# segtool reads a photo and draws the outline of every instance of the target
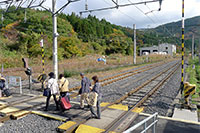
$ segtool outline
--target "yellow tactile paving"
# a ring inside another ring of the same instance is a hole
[[[67,119],[65,117],[57,116],[59,115],[49,114],[48,113],[41,111],[32,111],[31,113],[35,114],[46,117],[57,120],[61,121],[65,121]]]
[[[92,127],[87,125],[81,124],[75,132],[76,133],[101,133],[105,131],[104,129],[100,129],[95,127]]]
[[[13,112],[20,110],[19,109],[12,107],[8,107],[6,108],[5,108],[1,110],[0,111],[1,113],[5,113],[5,114]]]
[[[111,103],[102,102],[100,105],[102,107],[104,107],[108,105],[109,104]]]
[[[136,108],[132,110],[132,112],[139,113],[143,112],[144,108],[145,107],[138,108],[137,106]]]
[[[126,111],[128,111],[128,106],[127,105],[117,104],[113,104],[115,105],[108,106],[108,108],[121,110]],[[104,107],[110,104],[110,103],[103,102],[99,105],[102,107]]]
[[[12,98],[12,96],[8,96],[10,97],[0,97],[0,100],[4,100]]]
[[[71,127],[76,124],[76,122],[70,121],[67,122],[63,124],[58,127],[59,129],[66,130],[70,128]]]
[[[30,113],[30,111],[20,111],[20,112],[12,114],[12,116],[14,116],[16,118]]]
[[[108,108],[121,110],[126,111],[128,111],[128,106],[126,105],[119,104],[115,104],[108,107]]]

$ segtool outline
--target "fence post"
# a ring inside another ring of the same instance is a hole
[[[21,77],[19,77],[19,80],[20,84],[19,82],[20,88],[20,94],[22,94],[22,86]]]
[[[144,133],[146,133],[146,121],[144,124]]]

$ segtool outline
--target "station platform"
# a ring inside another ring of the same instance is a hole
[[[157,125],[156,130],[157,133],[200,133],[200,122],[197,122],[186,120],[175,118],[168,117],[158,116],[158,121]],[[149,116],[150,116],[149,114],[141,113],[140,112],[138,116],[132,124],[132,126],[143,120]],[[143,126],[142,126],[135,130],[134,129],[134,133],[139,133],[143,128]],[[152,132],[151,129],[146,133],[150,133]]]

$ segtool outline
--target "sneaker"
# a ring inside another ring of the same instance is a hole
[[[97,119],[102,119],[99,117],[94,117]]]
[[[83,110],[84,110],[84,106],[83,108],[81,107],[77,108]]]

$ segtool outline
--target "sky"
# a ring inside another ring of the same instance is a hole
[[[136,24],[137,28],[152,28],[165,23],[174,22],[182,19],[182,0],[163,0],[161,8],[161,11],[157,11],[159,8],[159,3],[157,2],[147,4],[143,4],[135,6],[134,5],[125,7],[123,7],[116,9],[102,11],[83,14],[83,18],[90,14],[92,15],[96,15],[100,19],[104,18],[111,23],[127,27],[133,27],[133,24]],[[81,1],[71,3],[71,4],[67,6],[63,12],[69,14],[72,12],[79,14],[80,11],[84,11],[85,9],[85,1],[87,1],[89,11],[91,9],[103,8],[106,7],[110,7],[116,5],[111,1],[113,0],[79,0]],[[200,15],[200,0],[185,0],[185,18],[188,18]],[[132,2],[133,3],[145,1],[150,1],[148,0],[118,0],[119,5],[120,4],[124,4]],[[57,0],[57,8],[60,8],[66,0]],[[153,11],[151,10],[157,10],[152,13],[149,11]],[[47,6],[52,6],[49,2],[50,5]],[[147,14],[145,16],[145,13],[149,13]],[[46,1],[50,1],[52,0],[48,0]]]
[[[133,24],[136,24],[137,28],[137,29],[142,28],[153,28],[162,24],[165,24],[170,22],[174,22],[182,19],[182,0],[163,0],[162,4],[161,11],[158,11],[159,7],[159,3],[157,2],[150,3],[146,4],[142,4],[135,6],[134,5],[125,7],[121,7],[117,9],[108,10],[96,12],[86,13],[81,16],[86,17],[90,14],[93,15],[100,19],[104,18],[105,19],[113,24],[119,25],[127,27],[133,27]],[[115,6],[115,4],[111,1],[113,0],[78,0],[80,1],[70,3],[63,11],[63,13],[70,14],[73,12],[79,14],[80,11],[84,11],[85,9],[85,1],[87,1],[88,7],[89,10],[93,9],[109,7]],[[185,18],[189,18],[200,15],[200,0],[185,0]],[[121,4],[134,3],[146,1],[153,1],[151,0],[118,0],[118,2],[121,6]],[[57,1],[56,5],[57,9],[58,9],[64,5],[68,1],[66,0],[55,0]],[[50,8],[52,7],[52,0],[47,0],[44,4],[45,7]],[[145,16],[145,13],[149,13],[147,14]],[[154,10],[154,12],[150,11]]]

